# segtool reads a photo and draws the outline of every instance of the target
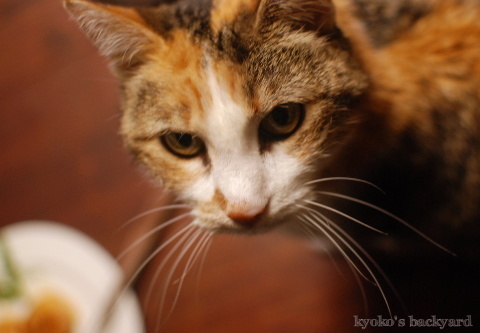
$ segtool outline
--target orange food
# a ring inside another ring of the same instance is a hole
[[[0,323],[0,332],[5,333],[70,333],[73,331],[74,317],[72,308],[68,302],[59,296],[52,293],[49,293],[44,295],[36,301],[28,318],[23,321],[14,319],[7,320]]]

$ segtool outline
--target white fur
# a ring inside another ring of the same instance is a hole
[[[288,154],[283,148],[281,144],[274,144],[273,148],[264,154],[260,150],[258,134],[259,119],[252,118],[247,107],[248,103],[241,104],[233,99],[222,86],[222,81],[210,67],[206,74],[211,97],[204,107],[206,113],[202,126],[203,137],[206,143],[212,170],[195,183],[190,192],[196,202],[211,202],[216,189],[221,191],[227,201],[227,212],[217,211],[218,215],[224,215],[217,220],[225,222],[229,210],[240,210],[243,214],[252,216],[261,211],[268,205],[268,213],[271,220],[279,220],[279,216],[272,215],[286,213],[286,207],[293,208],[295,202],[306,196],[307,189],[303,184],[302,176],[304,169],[297,158]],[[200,165],[196,164],[190,167],[195,168]]]
[[[208,110],[205,124],[209,132],[209,156],[212,162],[212,180],[214,184],[224,195],[229,206],[234,207],[242,206],[246,214],[251,214],[262,209],[268,202],[268,196],[266,192],[266,186],[265,171],[262,167],[262,158],[258,152],[258,140],[255,135],[250,135],[252,124],[251,120],[247,116],[247,110],[232,99],[224,89],[211,68],[207,70],[208,83],[211,95],[211,104]]]

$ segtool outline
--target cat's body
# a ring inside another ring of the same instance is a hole
[[[359,190],[371,187],[356,181],[331,177],[363,179],[380,186],[391,200],[385,207],[454,252],[475,254],[480,222],[480,19],[480,2],[475,0],[415,0],[395,1],[257,0],[179,1],[175,4],[133,9],[99,5],[76,0],[67,2],[67,7],[104,54],[111,58],[114,70],[121,80],[124,98],[122,132],[127,146],[163,185],[192,205],[195,223],[211,231],[254,232],[301,225],[312,230],[311,219],[326,220],[312,209],[332,217],[345,218],[334,211],[318,206],[335,197],[318,191],[333,191],[369,201]],[[391,216],[380,214],[370,222],[368,214],[362,221],[379,227],[396,223],[412,234],[410,229]],[[349,199],[337,197],[331,204],[356,204]],[[427,243],[418,236],[413,242]],[[395,245],[400,252],[404,244]]]
[[[348,35],[370,79],[370,86],[360,108],[363,112],[365,121],[360,127],[349,146],[335,162],[335,173],[345,173],[372,181],[386,191],[388,199],[388,209],[405,218],[426,233],[455,251],[476,257],[479,250],[478,246],[480,211],[480,48],[480,26],[477,19],[480,12],[480,1],[337,1],[338,10],[344,15],[339,23],[344,33]],[[339,171],[348,159],[358,161],[360,170],[344,169]],[[411,241],[407,247],[415,248]]]
[[[480,13],[480,1],[356,1],[355,11],[345,3],[342,13],[347,13],[342,25],[346,34],[350,34],[361,60],[369,74],[371,85],[362,108],[368,119],[359,132],[370,146],[365,150],[366,145],[357,140],[343,156],[344,160],[357,153],[357,160],[373,151],[374,161],[367,158],[367,174],[357,173],[358,177],[364,177],[379,185],[391,196],[389,208],[398,214],[405,217],[425,232],[459,253],[468,253],[476,258],[479,250],[478,246],[480,211],[480,28],[478,20]],[[359,33],[358,21],[347,17],[353,12],[364,18],[362,29],[366,30],[365,34]]]

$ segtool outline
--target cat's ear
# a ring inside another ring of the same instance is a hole
[[[111,5],[99,4],[81,0],[66,0],[64,3],[65,7],[70,14],[79,24],[82,29],[98,48],[101,54],[110,58],[112,62],[114,71],[119,75],[122,75],[129,71],[137,65],[145,60],[145,56],[156,47],[159,41],[158,37],[147,25],[138,13],[133,8],[129,8]]]
[[[335,26],[335,16],[334,7],[331,0],[262,0],[258,9],[257,16],[257,27],[259,31],[268,31],[274,26],[281,26],[286,27],[291,30],[313,31],[319,33],[327,33],[333,30]]]

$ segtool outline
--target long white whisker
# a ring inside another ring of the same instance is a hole
[[[326,253],[332,263],[339,274],[345,279],[344,275],[337,263],[331,252],[327,247],[323,246],[321,246],[321,250],[325,253]],[[314,240],[318,240],[318,235],[314,235],[316,234],[312,230],[310,222],[305,224],[299,224],[299,228],[300,227],[304,230],[306,235],[307,235]],[[350,263],[349,262],[349,267],[351,267]],[[305,209],[309,209],[306,206]],[[303,208],[304,207],[299,205],[299,206]]]
[[[336,193],[328,192],[324,191],[320,191],[317,193],[329,196],[343,199],[357,203],[368,207],[386,215],[399,222],[403,225],[410,229],[429,242],[442,250],[456,257],[456,254],[438,243],[407,222],[399,217],[375,205],[359,199],[349,196]]]
[[[210,234],[206,233],[202,237],[197,243],[190,256],[185,266],[185,268],[179,280],[176,294],[171,306],[171,308],[166,318],[169,318],[172,313],[174,308],[177,303],[184,281],[188,273],[191,269],[198,258],[203,248],[208,241],[214,234]]]
[[[357,252],[352,250],[352,252],[362,264],[368,272],[375,282],[374,285],[376,285],[381,294],[383,299],[385,303],[390,316],[392,318],[392,314],[390,305],[387,299],[386,294],[380,282],[370,267],[365,261]],[[345,245],[350,246],[337,232],[334,231],[330,225],[322,221],[323,226],[326,228],[340,239]],[[321,228],[318,224],[319,229],[323,229],[326,236],[329,233],[325,233],[325,229]],[[357,268],[357,272],[363,276],[365,276],[360,272]],[[336,224],[331,222],[332,226]],[[367,281],[371,281],[368,278]]]
[[[304,215],[302,219],[305,222],[309,223],[313,226],[319,230],[332,242],[342,255],[346,261],[350,263],[365,280],[372,284],[376,286],[375,282],[371,281],[358,267],[348,255],[342,247],[332,235],[328,233],[325,227],[327,227],[326,223],[320,220],[314,221],[310,216]],[[346,245],[353,254],[360,260],[359,255],[353,250],[349,244],[337,234],[337,238],[345,245]],[[321,225],[317,224],[318,221]],[[336,233],[332,232],[334,235]]]
[[[167,241],[164,243],[147,257],[129,278],[121,285],[119,290],[116,294],[116,298],[111,304],[107,312],[106,317],[110,316],[112,311],[114,310],[127,291],[143,269],[150,263],[152,259],[166,247],[171,242],[189,229],[193,228],[194,226],[193,224],[189,224],[178,232]]]
[[[145,304],[148,306],[150,303],[151,298],[153,295],[153,289],[155,286],[155,282],[157,281],[161,271],[162,271],[164,267],[168,262],[171,257],[177,250],[186,240],[194,231],[194,229],[191,229],[182,236],[176,243],[163,259],[159,266],[155,269],[155,272],[151,280],[152,281],[147,291],[147,295],[145,300]]]
[[[136,247],[146,239],[155,233],[156,233],[170,225],[181,220],[182,219],[186,217],[191,214],[188,212],[183,214],[182,214],[171,219],[165,222],[154,228],[139,238],[134,242],[130,245],[117,256],[117,260],[119,261],[134,248]]]
[[[167,277],[165,281],[161,299],[160,304],[159,315],[157,319],[156,327],[156,331],[158,331],[161,324],[161,319],[162,319],[161,315],[163,311],[163,306],[164,306],[167,293],[167,290],[169,286],[173,276],[180,262],[183,258],[192,245],[202,232],[199,228],[192,236],[190,240],[185,244],[178,257],[173,264]],[[171,313],[171,310],[168,315],[165,319],[166,321]]]
[[[201,275],[203,272],[203,270],[207,254],[210,248],[212,243],[213,237],[209,237],[206,245],[204,248],[198,271],[196,286],[197,285],[196,291],[200,290],[200,281]]]
[[[164,206],[151,209],[139,214],[132,218],[127,221],[120,226],[119,225],[118,230],[122,230],[123,229],[132,223],[148,215],[159,212],[167,210],[171,210],[183,208],[189,208],[189,206],[185,204],[174,204],[172,205]]]
[[[357,283],[360,289],[364,305],[366,316],[369,313],[368,308],[369,308],[367,299],[367,295],[364,287],[363,282],[360,277],[360,275],[354,265],[352,265],[347,259],[346,261],[349,268],[352,272]],[[341,270],[331,252],[326,248],[321,247],[328,256],[341,276],[344,277],[344,275]],[[305,233],[315,240],[318,236],[314,234],[309,225],[299,224],[300,227],[305,230]],[[316,212],[306,206],[298,205],[299,207]],[[326,221],[328,225],[331,221]]]
[[[317,215],[321,222],[323,222],[325,227],[332,231],[340,240],[347,240],[360,251],[365,258],[369,261],[380,274],[394,294],[397,299],[402,305],[404,307],[403,301],[393,284],[383,270],[378,264],[365,249],[342,228],[324,215],[319,212],[315,210],[305,206],[299,205],[301,207],[309,211],[313,214]],[[384,294],[380,286],[378,280],[369,267],[357,253],[356,251],[351,250],[357,257],[375,280],[379,288],[383,296]],[[390,310],[389,304],[384,296],[385,303]],[[336,233],[332,228],[336,229]],[[340,232],[341,236],[338,234]]]
[[[313,239],[315,239],[317,238],[314,232],[309,228],[309,224],[299,224],[299,227],[301,227],[307,236]]]
[[[335,228],[341,234],[357,248],[374,267],[377,271],[382,277],[385,281],[403,308],[405,309],[405,305],[402,298],[393,284],[389,278],[383,270],[367,251],[352,237],[342,228],[335,223],[334,223],[322,214],[314,211],[314,213],[319,214],[326,220],[330,222],[331,227]]]
[[[390,287],[393,287],[383,271],[376,262],[362,246],[342,228],[332,221],[329,218],[317,211],[308,207],[300,205],[300,207],[306,209],[313,214],[316,214],[321,220],[326,222],[328,227],[333,228],[338,232],[355,247],[362,252],[362,253],[374,266],[378,270],[382,276],[390,285]]]
[[[380,274],[394,294],[397,299],[401,304],[404,309],[406,308],[403,300],[392,282],[383,270],[367,251],[356,241],[342,228],[335,223],[330,221],[332,227],[334,228],[339,232],[353,244],[369,261]],[[318,212],[315,212],[321,215],[328,221],[329,219]]]
[[[157,255],[167,246],[182,234],[189,230],[190,229],[196,227],[192,224],[189,224],[183,228],[175,234],[175,235],[171,237],[154,251],[149,255],[137,269],[134,273],[130,279],[127,284],[129,286],[136,278],[139,274],[153,258]]]
[[[190,271],[197,260],[203,248],[208,241],[213,235],[213,233],[206,233],[205,231],[205,233],[199,241],[193,250],[192,254],[186,264],[184,272],[180,278],[180,280],[183,280],[187,275]]]
[[[347,260],[347,263],[349,267],[353,274],[361,293],[365,312],[365,315],[368,316],[369,314],[369,308],[368,299],[363,282],[359,274],[355,268],[356,267],[352,266]]]
[[[323,209],[331,211],[348,219],[365,227],[383,235],[387,235],[388,234],[367,224],[349,215],[329,206],[321,204],[320,203],[309,200],[305,200],[305,202],[311,205],[313,205]]]
[[[323,182],[341,180],[349,181],[367,184],[368,185],[376,189],[382,193],[385,194],[385,192],[378,186],[373,183],[370,182],[362,179],[349,177],[326,177],[328,178],[323,178],[310,181],[305,183],[305,185],[310,185],[319,183]]]

